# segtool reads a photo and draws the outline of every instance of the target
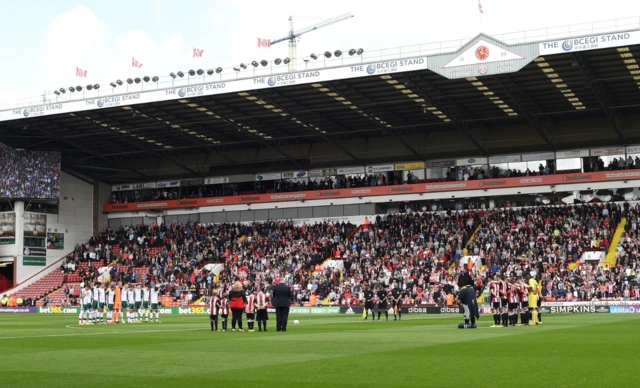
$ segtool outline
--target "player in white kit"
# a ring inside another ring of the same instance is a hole
[[[92,308],[93,294],[89,285],[87,283],[81,293],[82,306],[79,318],[79,325],[83,325],[90,324],[88,321],[87,316]]]
[[[156,323],[160,323],[159,316],[159,291],[157,286],[154,287],[154,288],[150,290],[150,302],[151,314],[155,313]],[[153,323],[153,315],[151,320]]]
[[[145,318],[145,322],[148,323],[149,321],[149,306],[150,294],[150,290],[148,285],[145,285],[145,286],[142,291],[142,313],[140,318],[141,320],[143,315]]]
[[[134,289],[135,302],[134,319],[136,323],[141,323],[142,313],[141,315],[142,309],[141,311],[142,301],[142,292],[141,285],[137,283],[135,290]]]
[[[121,315],[122,323],[126,323],[125,317],[125,313],[128,313],[128,302],[127,304],[128,298],[128,288],[125,284],[121,290]]]
[[[104,316],[106,300],[105,291],[105,287],[103,284],[99,284],[98,287],[98,299],[97,318],[97,322],[101,324],[105,324]]]
[[[128,323],[135,323],[135,296],[134,287],[131,283],[127,291],[127,298],[128,310],[127,317]]]
[[[92,289],[93,295],[92,307],[90,313],[90,318],[93,323],[97,323],[98,307],[99,293],[98,289],[98,285],[94,284]]]

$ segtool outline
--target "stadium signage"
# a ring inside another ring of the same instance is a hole
[[[383,165],[376,165],[366,166],[366,172],[369,173],[387,172],[394,171],[394,165],[392,164],[385,164]]]
[[[221,89],[225,89],[226,85],[223,81],[220,83],[208,84],[192,86],[174,89],[166,90],[165,93],[168,96],[174,96],[176,95],[181,98],[201,96],[205,94],[205,91]]]
[[[634,304],[636,305],[624,306],[611,306],[609,311],[613,314],[640,314],[640,304]]]
[[[286,197],[280,196],[273,198],[267,195],[239,196],[231,196],[215,198],[200,198],[194,199],[198,206],[219,206],[252,203],[295,201],[301,198],[313,199],[334,198],[366,197],[402,194],[404,192],[396,192],[390,193],[388,186],[376,186],[353,193],[351,189],[341,189],[297,192],[287,193]],[[448,192],[466,190],[477,190],[492,189],[482,180],[458,182],[447,182],[427,184],[404,185],[407,192],[410,187],[413,193]],[[573,177],[577,174],[557,174],[526,178],[504,178],[505,184],[500,183],[499,188],[512,187],[525,187],[567,184],[567,177]],[[103,212],[126,211],[134,211],[147,208],[162,209],[180,208],[177,200],[119,204],[103,204]],[[594,182],[605,182],[640,179],[640,171],[630,171],[626,172],[598,172],[588,173],[589,177],[580,180],[581,183]],[[569,178],[569,182],[574,181]],[[211,203],[212,199],[216,203]]]
[[[441,161],[430,161],[426,162],[426,168],[446,168],[455,167],[455,160],[443,160]]]
[[[0,122],[4,121],[65,113],[79,112],[97,109],[180,99],[197,96],[206,96],[265,89],[290,85],[297,85],[336,80],[348,79],[357,76],[371,76],[426,69],[427,65],[427,56],[395,61],[364,63],[360,65],[339,67],[290,73],[284,73],[265,76],[237,79],[236,72],[227,74],[230,79],[226,79],[213,83],[207,83],[194,85],[174,86],[168,89],[152,90],[147,91],[143,90],[144,84],[138,85],[130,85],[129,88],[141,88],[134,93],[119,95],[100,96],[101,93],[112,93],[112,90],[107,91],[102,90],[87,92],[94,95],[88,99],[73,101],[67,101],[30,107],[0,111]]]
[[[345,167],[341,168],[337,168],[337,175],[342,175],[363,174],[365,172],[365,168],[363,167]]]
[[[0,314],[10,314],[31,313],[36,313],[38,308],[34,307],[0,307]]]
[[[597,310],[603,311],[602,310],[603,309],[607,310],[603,312],[608,312],[607,308],[608,307],[600,307],[592,306],[579,305],[575,306],[559,306],[549,307],[548,312],[552,314],[565,314],[569,313],[573,314],[578,313],[594,313],[598,312]]]
[[[130,104],[137,101],[141,100],[141,93],[135,93],[133,94],[128,94],[117,96],[106,97],[84,101],[85,106],[92,108],[104,108],[113,107]]]
[[[543,302],[541,307],[550,307],[573,306],[597,306],[595,307],[604,306],[622,306],[627,305],[627,306],[640,304],[640,302],[636,301],[578,301],[574,302]]]
[[[0,213],[0,245],[10,245],[15,244],[15,226],[16,224],[15,213],[11,212]]]
[[[227,177],[209,177],[204,179],[204,184],[207,185],[220,184],[229,183],[229,178]]]
[[[67,307],[55,306],[51,306],[49,307],[39,307],[38,309],[38,313],[45,314],[78,314],[80,311],[80,307],[74,306]]]
[[[396,164],[394,166],[394,170],[397,171],[417,170],[426,168],[425,167],[425,162],[414,162],[410,163],[406,163]]]
[[[383,74],[394,73],[402,71],[407,71],[426,68],[427,58],[416,58],[412,59],[393,61],[379,62],[366,65],[356,65],[350,67],[351,72],[360,74],[365,73],[369,75]]]
[[[255,180],[258,181],[265,181],[278,180],[282,179],[282,174],[280,173],[267,173],[263,174],[260,174],[255,176]]]
[[[586,36],[560,40],[551,41],[539,43],[539,55],[549,55],[590,50],[609,48],[640,44],[640,31],[636,30],[633,31]]]
[[[284,74],[258,78],[253,79],[253,83],[257,85],[261,85],[265,84],[269,87],[294,85],[298,83],[298,81],[305,81],[302,83],[308,83],[306,82],[317,80],[321,75],[321,71],[306,71],[304,72]]]
[[[307,178],[308,176],[308,172],[306,171],[297,171],[295,172],[283,172],[282,175],[282,179],[296,179]]]
[[[180,181],[180,185],[183,186],[199,186],[204,184],[204,179],[198,178],[197,179],[183,180]]]
[[[57,103],[55,104],[49,104],[32,107],[23,109],[18,109],[12,111],[14,116],[30,117],[34,117],[48,115],[52,114],[59,113],[63,110],[63,103]]]
[[[180,181],[166,181],[162,182],[157,182],[157,188],[177,187],[180,187]]]
[[[322,170],[313,170],[309,171],[309,176],[312,177],[325,177],[336,176],[337,174],[337,169],[324,169]]]

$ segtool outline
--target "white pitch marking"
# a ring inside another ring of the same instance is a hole
[[[177,332],[190,331],[209,330],[205,328],[195,328],[193,329],[187,329],[165,330],[151,330],[129,331],[121,331],[99,332],[82,333],[66,334],[45,335],[37,336],[26,336],[4,337],[0,337],[0,339],[12,339],[35,338],[57,337],[80,336],[105,335],[112,334],[130,334],[145,333],[168,332]]]

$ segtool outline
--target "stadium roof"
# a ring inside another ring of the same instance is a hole
[[[110,183],[209,176],[417,160],[430,160],[460,156],[492,155],[515,152],[640,143],[638,124],[640,109],[640,30],[510,45],[481,34],[454,52],[432,55],[414,55],[410,57],[252,77],[235,79],[118,94],[118,88],[81,100],[55,102],[0,112],[0,141],[14,148],[62,151],[64,170]]]

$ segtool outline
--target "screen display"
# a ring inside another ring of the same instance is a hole
[[[61,154],[57,152],[51,152],[2,149],[0,153],[0,198],[48,199],[58,199],[60,195],[60,172]]]

